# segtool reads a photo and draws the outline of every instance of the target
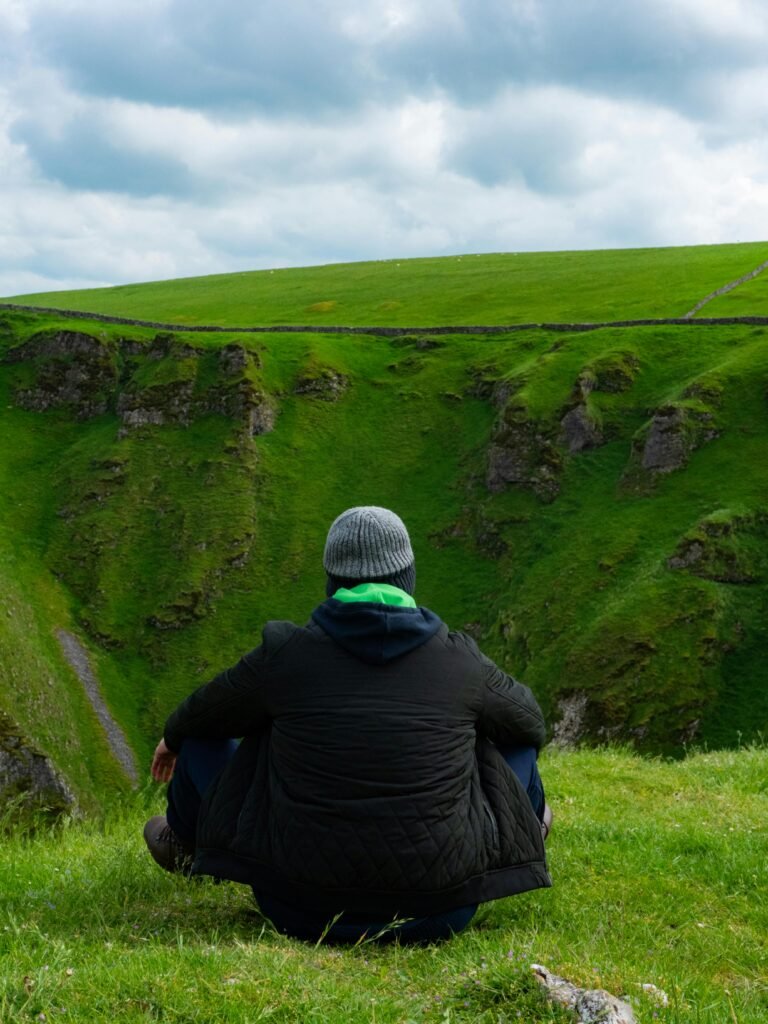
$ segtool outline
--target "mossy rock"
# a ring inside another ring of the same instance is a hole
[[[492,432],[486,476],[486,486],[491,493],[498,493],[510,485],[517,485],[529,488],[543,501],[553,501],[559,492],[559,476],[563,463],[562,455],[554,441],[551,428],[533,419],[523,398],[516,394],[507,401]]]
[[[632,386],[640,370],[640,360],[634,352],[628,351],[618,351],[604,354],[591,362],[584,372],[593,382],[593,390],[612,393],[620,393],[629,390]]]
[[[768,578],[768,510],[741,512],[723,509],[707,517],[682,538],[675,551],[666,561],[668,568],[678,571],[682,570],[703,579],[732,584],[753,584],[765,582]]]
[[[66,812],[71,812],[76,805],[75,797],[66,782],[43,752],[23,734],[19,727],[4,711],[0,710],[0,809],[5,826],[17,826],[42,820],[55,818]]]
[[[297,395],[331,402],[336,401],[342,396],[349,386],[349,377],[334,367],[313,362],[303,368],[294,384],[293,393]]]
[[[719,374],[709,373],[700,376],[685,388],[682,397],[699,401],[709,408],[717,408],[721,403],[723,395],[724,383]]]
[[[624,473],[623,482],[625,486],[640,486],[657,476],[672,473],[685,467],[692,453],[720,435],[720,427],[714,410],[699,398],[689,398],[665,403],[653,412],[650,421],[634,436],[630,463]]]
[[[112,343],[82,332],[51,330],[36,333],[24,343],[11,349],[6,355],[5,360],[18,366],[12,385],[16,403],[25,410],[42,412],[52,409],[62,409],[83,420],[104,414],[113,404],[119,376],[117,347]]]

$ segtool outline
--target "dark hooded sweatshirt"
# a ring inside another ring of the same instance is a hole
[[[186,737],[244,737],[234,757],[205,795],[198,828],[195,871],[247,883],[290,905],[331,915],[345,911],[390,917],[427,915],[551,884],[546,868],[540,827],[526,793],[494,745],[541,745],[546,737],[542,715],[532,694],[485,657],[468,635],[449,631],[438,617],[396,588],[369,584],[338,593],[320,605],[304,628],[284,621],[267,623],[261,646],[185,700],[168,719],[163,737],[170,749],[178,751]]]

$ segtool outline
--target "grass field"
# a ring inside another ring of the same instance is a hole
[[[705,306],[698,315],[703,316],[722,316],[739,315],[743,310],[748,309],[752,315],[768,315],[768,272],[763,271],[760,275],[724,295],[714,299]]]
[[[226,325],[272,324],[425,326],[432,324],[510,324],[531,322],[596,321],[685,315],[703,296],[758,266],[768,255],[768,243],[654,249],[470,255],[432,259],[393,260],[221,275],[80,291],[41,293],[18,297],[27,303],[183,324],[212,323]],[[727,296],[729,314],[744,310],[739,289]]]
[[[639,1024],[763,1024],[768,1021],[768,789],[768,757],[764,748],[725,753],[693,755],[681,763],[645,760],[618,750],[545,755],[542,770],[557,820],[547,849],[555,888],[484,905],[470,928],[447,944],[419,948],[380,948],[368,942],[351,949],[305,945],[280,936],[259,913],[246,887],[184,881],[157,870],[144,850],[140,834],[146,794],[97,821],[71,823],[28,839],[9,837],[0,849],[0,1019],[6,1024],[34,1021],[91,1021],[252,1024],[257,1021],[497,1024],[572,1020],[540,999],[528,966],[538,962],[579,985],[631,996]],[[642,984],[656,984],[670,999],[666,1009],[642,993]]]
[[[92,338],[90,357],[67,352],[0,363],[0,706],[64,773],[89,816],[31,834],[3,834],[0,856],[0,1022],[93,1021],[251,1024],[258,1021],[530,1023],[568,1019],[542,1001],[529,969],[536,961],[576,983],[632,996],[640,1024],[768,1024],[768,760],[763,740],[768,731],[768,405],[768,331],[752,326],[655,327],[574,333],[535,330],[499,336],[386,339],[324,335],[322,324],[482,324],[683,315],[703,296],[763,262],[765,244],[680,249],[458,257],[242,274],[24,298],[46,305],[185,323],[317,323],[317,334],[155,336],[155,332],[45,316],[0,313],[0,357],[43,332],[79,331]],[[193,688],[256,644],[265,618],[304,620],[324,592],[320,553],[330,520],[354,503],[393,506],[408,523],[416,553],[419,601],[477,637],[484,650],[533,688],[553,723],[563,699],[586,697],[585,737],[674,753],[674,762],[613,749],[544,752],[543,773],[557,822],[548,847],[555,888],[485,906],[470,930],[441,947],[381,949],[369,943],[350,950],[305,946],[276,934],[241,886],[182,882],[155,869],[142,847],[141,825],[162,803],[156,790],[130,793],[76,677],[56,645],[55,629],[70,629],[87,645],[112,711],[144,766],[170,709]],[[105,411],[91,416],[81,399],[39,411],[22,408],[24,393],[48,400],[62,379],[88,379],[105,394]],[[705,306],[700,316],[766,312],[766,275]],[[644,453],[658,424],[675,426],[682,462],[663,474],[644,468]],[[275,411],[274,430],[252,437],[221,402],[242,393]],[[571,451],[561,422],[578,404],[595,442]],[[491,488],[494,446],[524,465],[515,481]],[[119,409],[126,400],[165,417],[164,424],[126,428]],[[219,355],[230,343],[244,347],[243,368],[233,375]],[[670,997],[666,1008],[642,995],[642,984],[655,984]]]

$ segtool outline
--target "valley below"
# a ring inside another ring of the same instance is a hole
[[[101,309],[102,318],[9,308],[0,310],[0,411],[4,441],[0,570],[4,582],[0,628],[0,756],[15,766],[6,795],[23,792],[41,758],[59,782],[38,787],[43,803],[96,807],[107,794],[136,785],[168,713],[187,693],[259,643],[262,624],[271,617],[304,621],[323,596],[322,548],[327,527],[341,510],[359,503],[394,507],[411,530],[417,559],[417,600],[475,637],[489,655],[533,688],[546,711],[555,745],[627,743],[644,753],[680,755],[692,747],[730,747],[760,739],[768,727],[768,678],[764,663],[768,593],[768,329],[730,301],[731,321],[605,326],[526,324],[542,307],[520,305],[506,332],[496,311],[493,331],[441,327],[437,309],[429,326],[378,332],[351,314],[353,333],[301,322],[345,313],[335,301],[319,302],[325,267],[282,285],[265,272],[252,276],[255,287],[287,288],[295,308],[285,324],[260,335],[222,326],[209,334],[107,322],[109,312],[135,320],[145,287],[145,319],[155,320],[159,285],[137,286],[127,307],[117,288],[113,310],[87,292],[78,301]],[[658,280],[650,311],[680,318],[696,290],[688,279],[683,301],[660,303]],[[685,251],[703,294],[715,284],[702,250]],[[590,253],[573,262],[574,306],[558,300],[563,314],[580,314],[578,291]],[[608,277],[616,295],[601,297],[604,317],[620,320],[626,292]],[[189,311],[190,284],[169,282],[160,305],[167,316],[174,293]],[[211,323],[210,291],[202,286],[197,321]],[[75,643],[93,681],[90,695],[71,653]],[[446,290],[469,272],[444,262]],[[482,300],[456,321],[481,323]],[[725,257],[755,258],[711,249],[718,275]],[[430,267],[430,302],[440,293]],[[529,292],[539,305],[543,281]]]

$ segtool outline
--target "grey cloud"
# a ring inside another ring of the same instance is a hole
[[[357,105],[363,97],[361,90],[363,53],[343,38],[332,3],[300,0],[286,6],[244,3],[240,0],[220,0],[215,6],[206,0],[176,0],[165,9],[149,14],[145,8],[104,9],[94,17],[53,7],[35,30],[44,54],[66,73],[73,85],[93,95],[118,96],[135,101],[237,112],[258,110],[263,112],[322,111]]]
[[[427,80],[453,98],[468,105],[485,102],[509,83],[536,85],[556,83],[619,96],[639,98],[695,113],[705,113],[709,100],[701,82],[716,69],[737,69],[765,62],[765,37],[720,36],[663,0],[625,0],[621,4],[604,0],[554,0],[522,5],[503,0],[459,0],[458,18],[437,20],[434,29],[391,44],[389,52],[382,60],[390,72],[403,76],[415,90]]]
[[[469,119],[464,127],[459,126],[445,158],[452,169],[488,187],[515,182],[539,194],[562,195],[578,192],[585,184],[575,163],[587,140],[582,124],[558,111],[554,98],[545,110],[530,99],[511,100],[511,108],[492,109]]]
[[[76,190],[120,192],[137,197],[174,194],[178,196],[201,195],[204,190],[199,182],[195,182],[183,165],[163,156],[132,151],[120,146],[111,140],[108,120],[91,112],[75,115],[55,132],[30,118],[17,120],[10,131],[12,141],[24,144],[28,154],[45,178]]]
[[[76,12],[53,5],[44,9],[33,31],[41,46],[77,87],[97,95],[116,95],[133,100],[206,109],[273,112],[313,111],[319,116],[371,102],[394,102],[407,93],[424,96],[439,91],[466,105],[482,103],[510,84],[558,83],[629,97],[640,97],[703,116],[713,103],[704,83],[710,74],[764,63],[765,35],[722,34],[668,0],[580,0],[458,0],[449,7],[437,0],[413,0],[410,8],[417,16],[374,41],[346,32],[344,0],[295,0],[289,5],[246,4],[243,0],[174,0],[165,7],[104,7]]]

